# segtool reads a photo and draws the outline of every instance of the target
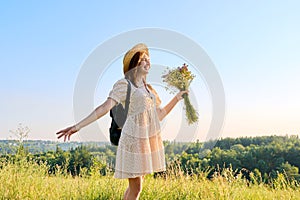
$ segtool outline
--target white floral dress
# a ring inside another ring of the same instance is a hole
[[[166,171],[164,148],[160,132],[160,124],[156,110],[156,108],[160,106],[160,100],[155,90],[150,86],[148,87],[150,94],[145,87],[136,88],[132,83],[131,85],[131,90],[129,108],[126,121],[123,127],[117,150],[115,172],[114,177],[120,179],[137,177],[154,172]],[[117,103],[121,102],[124,107],[127,91],[127,83],[126,79],[121,79],[114,84],[113,88],[109,94],[109,98],[114,99]]]

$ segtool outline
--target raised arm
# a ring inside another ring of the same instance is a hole
[[[157,113],[160,121],[161,121],[167,116],[177,103],[178,102],[182,99],[183,99],[182,95],[186,93],[188,93],[188,91],[181,91],[179,92],[178,92],[164,108],[161,108],[157,107]]]
[[[104,103],[99,106],[90,114],[85,118],[78,123],[74,125],[60,131],[56,133],[58,135],[58,139],[62,137],[64,137],[64,141],[66,141],[66,139],[70,140],[70,136],[77,132],[82,128],[86,126],[100,118],[106,114],[111,108],[117,104],[118,103],[114,100],[110,98],[108,98]]]

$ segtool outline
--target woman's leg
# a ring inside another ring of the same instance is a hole
[[[140,193],[142,190],[142,177],[137,177],[135,178],[131,178],[127,179],[129,180],[129,186],[126,191],[124,197],[125,200],[135,200],[139,198]]]
[[[130,188],[129,189],[129,185],[124,194],[124,200],[128,200],[128,196]]]

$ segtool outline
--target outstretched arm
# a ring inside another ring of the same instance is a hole
[[[180,91],[180,92],[176,94],[174,98],[163,108],[159,108],[158,106],[157,111],[157,113],[160,121],[162,121],[169,113],[180,100],[183,99],[182,95],[186,93],[188,93],[188,91]]]
[[[58,139],[62,137],[64,137],[64,141],[66,141],[66,139],[70,140],[70,136],[77,132],[82,128],[86,126],[100,118],[106,114],[112,107],[116,105],[117,102],[114,100],[110,98],[108,98],[105,102],[96,108],[92,113],[75,125],[71,126],[56,133],[58,135]]]

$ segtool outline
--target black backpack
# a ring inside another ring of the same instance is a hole
[[[119,141],[121,134],[122,128],[125,122],[127,117],[130,99],[131,87],[131,85],[128,79],[126,79],[128,83],[127,88],[127,92],[125,104],[125,109],[121,103],[120,103],[114,106],[110,111],[110,117],[112,118],[111,127],[109,128],[110,136],[110,141],[112,145],[118,146]]]

